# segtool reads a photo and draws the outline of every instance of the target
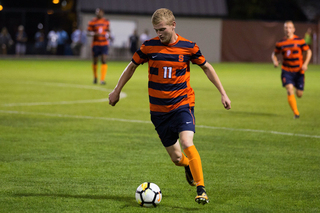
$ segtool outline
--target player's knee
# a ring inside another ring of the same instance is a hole
[[[181,159],[177,158],[173,159],[171,157],[172,162],[176,165],[178,165]]]
[[[292,90],[287,90],[287,95],[294,95],[294,91]]]
[[[300,98],[302,97],[303,93],[303,91],[299,90],[297,90],[296,93],[297,97]]]
[[[171,156],[171,159],[174,164],[178,165],[182,158],[182,156],[174,155],[176,156]]]

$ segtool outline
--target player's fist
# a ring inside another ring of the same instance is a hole
[[[111,106],[115,106],[118,101],[119,101],[120,95],[121,94],[117,93],[114,89],[109,95],[109,103]]]

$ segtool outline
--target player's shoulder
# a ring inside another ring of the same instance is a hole
[[[179,35],[179,41],[186,42],[191,44],[195,44],[195,42],[194,42]]]
[[[148,40],[144,41],[143,45],[146,46],[163,46],[163,45],[160,40],[159,37],[156,37],[152,38]]]
[[[282,38],[275,43],[278,45],[282,43],[287,41],[288,39],[284,37]]]
[[[294,35],[293,38],[295,40],[299,40],[304,39],[298,36],[299,35]]]
[[[92,18],[89,22],[89,24],[92,24],[97,22],[97,18],[95,17],[96,18]]]
[[[179,40],[175,46],[176,46],[187,48],[194,48],[196,45],[196,43],[179,35],[178,34],[178,38]]]
[[[298,36],[296,34],[293,39],[294,41],[301,42],[306,42],[303,40],[305,39]]]
[[[105,18],[101,18],[100,21],[104,23],[109,23],[109,19]]]

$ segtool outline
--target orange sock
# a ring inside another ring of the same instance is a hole
[[[105,79],[107,72],[108,65],[106,64],[102,64],[101,67],[101,79],[99,80],[104,81],[105,81]]]
[[[287,96],[289,104],[291,108],[295,115],[299,115],[299,111],[298,110],[296,101],[294,93],[293,95],[289,95]]]
[[[98,78],[97,71],[97,66],[98,65],[94,64],[92,66],[94,78]]]
[[[199,154],[195,146],[194,145],[184,149],[184,150],[189,160],[189,165],[192,175],[197,186],[204,186],[203,170],[202,169],[201,159]]]
[[[189,160],[182,152],[182,156],[180,162],[176,163],[174,163],[178,166],[184,166],[184,167],[189,165]]]

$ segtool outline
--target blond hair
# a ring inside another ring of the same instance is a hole
[[[172,11],[166,8],[159,8],[161,9],[157,9],[153,14],[151,19],[152,23],[152,24],[156,25],[163,21],[166,21],[166,24],[171,25],[172,25],[175,20],[175,18]]]

